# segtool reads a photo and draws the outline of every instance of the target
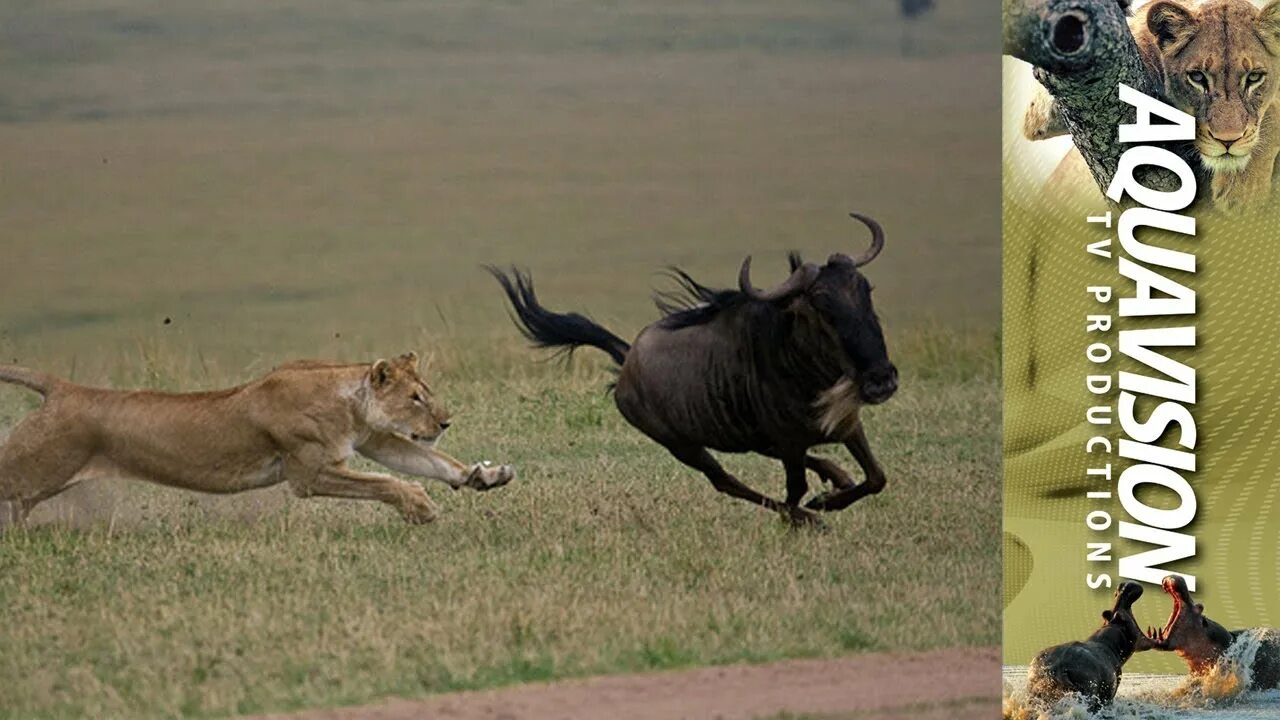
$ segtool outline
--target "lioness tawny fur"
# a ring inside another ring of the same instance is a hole
[[[224,390],[182,394],[101,389],[82,386],[21,367],[0,364],[0,381],[26,386],[44,396],[44,405],[21,420],[0,450],[0,502],[8,501],[13,521],[22,521],[35,505],[84,480],[97,477],[124,477],[209,493],[232,493],[288,482],[295,495],[377,500],[394,506],[409,523],[425,523],[435,518],[436,508],[421,486],[385,474],[356,471],[345,464],[356,452],[405,474],[441,480],[452,486],[485,490],[505,485],[515,476],[511,466],[466,465],[432,448],[449,424],[448,416],[418,372],[416,353],[362,365],[303,361],[286,364],[247,384]]]

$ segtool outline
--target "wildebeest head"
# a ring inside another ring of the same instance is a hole
[[[763,291],[754,287],[750,279],[751,257],[746,258],[740,271],[739,282],[741,291],[750,298],[793,308],[800,312],[809,312],[825,326],[855,370],[861,400],[870,404],[879,404],[892,396],[897,389],[898,371],[889,359],[882,329],[873,307],[870,284],[858,269],[875,259],[884,246],[884,230],[874,219],[857,213],[850,213],[852,217],[866,224],[873,234],[870,248],[856,258],[840,253],[832,254],[823,266],[803,261],[793,254],[791,276],[775,288]]]

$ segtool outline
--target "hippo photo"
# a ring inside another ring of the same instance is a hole
[[[1049,647],[1036,655],[1029,668],[1027,689],[1030,697],[1050,705],[1070,693],[1080,693],[1092,713],[1112,702],[1118,689],[1123,665],[1137,651],[1150,649],[1153,641],[1144,635],[1134,616],[1132,606],[1143,594],[1142,585],[1127,581],[1116,588],[1114,607],[1101,613],[1105,623],[1084,641],[1074,641]]]
[[[1191,675],[1207,674],[1236,640],[1251,629],[1230,630],[1204,615],[1204,606],[1193,601],[1185,580],[1181,576],[1171,575],[1162,580],[1163,589],[1173,599],[1173,606],[1166,624],[1163,628],[1147,630],[1152,649],[1176,652],[1188,665]],[[1250,689],[1270,689],[1280,685],[1280,638],[1275,631],[1270,631],[1263,637],[1250,667]]]

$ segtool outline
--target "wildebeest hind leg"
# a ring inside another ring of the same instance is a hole
[[[781,514],[792,523],[798,525],[822,525],[821,520],[814,514],[794,505],[788,505],[769,498],[752,489],[727,472],[704,447],[674,447],[668,446],[668,450],[681,462],[702,472],[719,492],[760,505]]]
[[[886,483],[885,475],[872,453],[863,428],[859,425],[852,439],[845,445],[862,469],[866,478],[862,483],[819,495],[808,502],[805,507],[813,510],[834,511],[843,509],[865,496],[879,493],[884,487]]]
[[[786,482],[787,494],[785,500],[786,505],[796,507],[808,492],[809,486],[805,475],[806,469],[804,459],[796,459],[783,461],[786,474]]]

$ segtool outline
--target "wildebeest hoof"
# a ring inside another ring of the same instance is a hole
[[[804,506],[811,510],[823,511],[828,509],[828,504],[832,497],[840,492],[839,489],[821,493],[810,499]]]
[[[847,507],[857,498],[855,487],[835,489],[821,493],[810,499],[804,506],[810,510],[831,512],[841,510]]]
[[[816,514],[805,509],[793,506],[787,506],[781,513],[790,526],[794,528],[806,528],[818,530],[823,530],[827,529],[826,523]]]
[[[490,490],[507,484],[515,478],[515,469],[509,465],[503,465],[492,467],[479,463],[472,468],[462,486],[481,491]]]
[[[864,486],[860,485],[837,489],[822,493],[812,498],[804,507],[812,510],[829,512],[843,510],[861,498],[869,494]]]

